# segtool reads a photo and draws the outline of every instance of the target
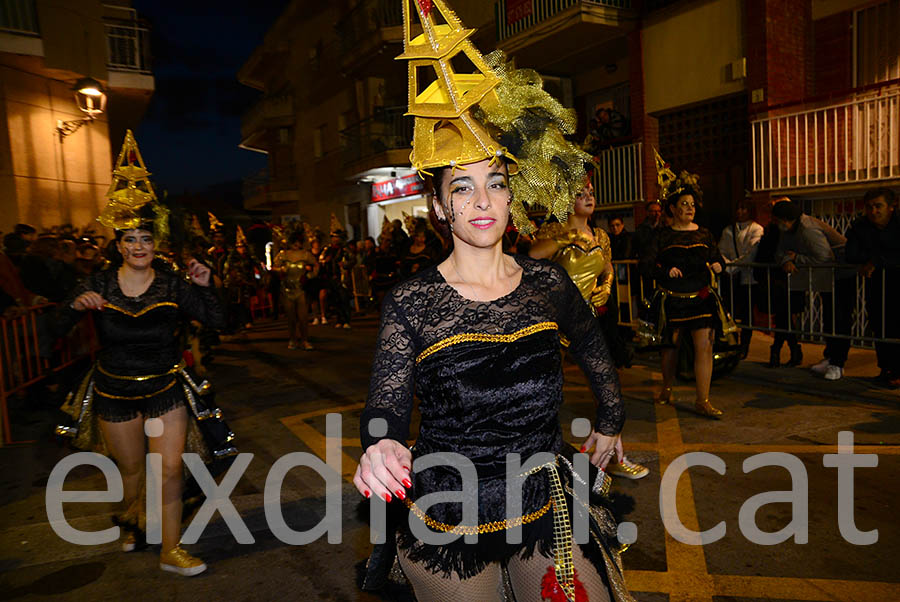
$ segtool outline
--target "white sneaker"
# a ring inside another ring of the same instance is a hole
[[[327,319],[324,317],[322,317],[321,322],[322,325],[327,325],[328,323]]]
[[[842,379],[843,371],[842,367],[831,365],[830,364],[824,374],[824,379],[832,381]]]
[[[320,322],[319,318],[315,318],[311,323],[311,325],[319,325],[320,323]]]
[[[350,329],[351,327],[349,323],[344,323],[342,327],[344,329]]]
[[[811,371],[817,374],[824,375],[831,365],[828,358],[824,358],[824,359],[813,365],[809,367]]]

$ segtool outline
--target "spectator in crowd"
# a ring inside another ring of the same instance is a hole
[[[81,280],[92,274],[103,262],[99,247],[89,238],[82,238],[76,245],[74,266],[78,279]]]
[[[307,279],[304,289],[311,306],[311,311],[315,317],[311,323],[313,325],[327,325],[326,311],[327,305],[319,300],[324,289],[327,304],[327,295],[326,282],[322,275],[317,272],[316,275]],[[319,261],[323,253],[321,242],[318,237],[314,235],[310,239],[310,253]]]
[[[350,329],[350,287],[352,287],[350,272],[352,261],[344,243],[346,236],[346,231],[336,223],[336,218],[332,215],[331,244],[322,253],[319,259],[320,273],[323,279],[323,287],[320,293],[319,300],[323,313],[323,324],[328,301],[330,298],[336,312],[336,328]]]
[[[399,219],[394,219],[391,223],[391,231],[393,253],[399,257],[403,257],[407,250],[409,243],[409,237],[405,231],[404,232],[402,221]]]
[[[633,253],[632,246],[632,242],[633,235],[625,229],[623,218],[616,216],[608,218],[607,222],[613,260],[619,260],[630,259]]]
[[[30,306],[44,300],[25,287],[19,275],[18,269],[5,253],[0,252],[0,315],[7,316],[17,308]],[[15,236],[13,233],[6,236]]]
[[[662,217],[662,207],[659,201],[650,201],[645,205],[646,218],[635,230],[632,240],[632,249],[635,259],[644,260],[660,230],[666,225]],[[641,281],[642,279],[641,296],[646,299],[653,295],[653,281],[652,274],[646,271],[648,263],[642,261]]]
[[[64,298],[66,291],[62,289],[61,284],[54,276],[54,259],[58,246],[58,242],[55,236],[47,235],[39,238],[31,244],[19,267],[21,278],[26,287],[37,294],[47,298],[50,302],[59,302]]]
[[[209,260],[212,265],[214,271],[214,275],[218,278],[220,282],[224,282],[225,276],[225,264],[230,254],[230,251],[227,246],[227,242],[224,230],[219,228],[213,230],[212,235],[213,246],[208,251]]]
[[[428,229],[426,218],[415,218],[412,235],[400,263],[400,276],[405,279],[436,263],[438,259],[435,247],[429,244],[427,239]]]
[[[37,240],[38,236],[37,230],[33,227],[27,224],[19,223],[14,228],[14,233],[24,240],[29,245],[33,243]]]
[[[831,268],[813,269],[817,265],[839,262],[842,257],[835,256],[835,248],[841,248],[846,241],[843,237],[831,240],[822,222],[804,214],[799,206],[789,200],[782,200],[775,203],[771,211],[780,231],[780,238],[775,260],[788,275],[789,289],[793,291],[814,291],[820,293],[822,301],[823,333],[849,335],[853,281],[842,273]],[[810,367],[815,373],[822,374],[828,380],[839,380],[843,375],[843,367],[846,361],[850,345],[850,339],[825,336],[824,359]]]
[[[14,232],[4,236],[4,253],[17,268],[19,268],[30,244],[20,235]]]
[[[860,264],[859,272],[865,279],[867,316],[874,336],[880,339],[900,338],[900,313],[893,304],[900,300],[900,220],[897,213],[897,197],[892,190],[885,188],[875,188],[864,195],[865,215],[855,220],[847,232],[846,258],[849,263]],[[881,371],[879,379],[894,387],[900,387],[900,344],[876,341],[875,346],[878,365]]]
[[[54,278],[59,283],[60,289],[64,291],[64,297],[75,288],[79,281],[78,274],[74,266],[76,255],[76,244],[72,238],[60,238],[57,248],[52,269]]]
[[[755,207],[749,200],[745,199],[737,203],[733,223],[725,227],[720,238],[718,246],[720,252],[727,264],[740,263],[751,263],[755,261],[757,249],[764,232],[763,227],[755,221]],[[753,268],[730,266],[725,269],[728,280],[723,288],[726,299],[726,305],[735,320],[748,326],[752,325],[752,312],[751,299],[756,299],[759,294],[757,283],[753,276]],[[741,359],[747,358],[752,332],[751,328],[742,328],[740,337]]]
[[[371,280],[373,291],[375,295],[378,306],[380,307],[385,294],[395,285],[399,282],[399,259],[394,251],[393,238],[390,234],[380,236],[379,246],[376,252],[373,274]]]

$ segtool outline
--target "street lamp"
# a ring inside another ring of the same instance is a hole
[[[64,138],[78,130],[81,126],[89,123],[105,111],[107,97],[101,83],[92,78],[82,78],[76,82],[72,89],[75,93],[76,106],[86,115],[84,119],[66,121],[58,120],[56,128],[62,143]]]

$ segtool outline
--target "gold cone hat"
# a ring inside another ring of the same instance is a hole
[[[413,145],[410,161],[413,167],[421,172],[436,167],[463,165],[506,154],[505,150],[470,112],[478,104],[497,104],[497,97],[493,90],[501,81],[469,39],[475,30],[465,28],[460,20],[443,0],[403,0],[404,52],[396,59],[408,61],[409,109],[407,115],[415,117]],[[475,70],[469,73],[456,72],[453,62],[459,56],[465,57]],[[413,13],[418,17],[419,29],[415,28]],[[515,165],[510,163],[510,172],[515,173]],[[426,86],[429,77],[435,78]]]
[[[102,225],[118,230],[139,228],[143,220],[140,215],[139,210],[146,205],[155,202],[157,198],[149,178],[150,174],[146,167],[131,129],[128,129],[112,174],[112,180],[107,195],[108,203],[97,219]]]

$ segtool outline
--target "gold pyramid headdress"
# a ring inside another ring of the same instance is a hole
[[[699,175],[682,170],[677,177],[667,162],[665,162],[656,149],[654,149],[658,183],[659,187],[659,200],[662,204],[670,195],[689,189],[693,192],[702,197],[702,191],[699,185]],[[701,197],[694,200],[699,203],[702,199]]]
[[[247,239],[240,225],[236,226],[236,245],[242,245],[246,247],[248,244]]]
[[[497,50],[484,58],[469,39],[476,30],[466,29],[444,0],[403,0],[404,51],[397,59],[408,61],[409,115],[416,117],[410,162],[421,174],[438,167],[464,168],[466,164],[501,158],[507,159],[513,200],[511,211],[516,228],[527,233],[533,229],[525,208],[531,205],[543,207],[564,222],[585,179],[584,163],[591,157],[563,138],[574,133],[576,122],[574,111],[565,108],[543,90],[540,76],[532,70],[517,70],[508,65],[503,54]],[[474,66],[474,73],[458,73],[453,62],[460,54]],[[429,68],[437,78],[420,91],[420,74]],[[422,33],[413,37],[413,11],[417,14]]]
[[[108,204],[101,212],[97,219],[102,225],[118,230],[153,227],[155,236],[160,241],[168,236],[168,210],[157,202],[157,197],[149,178],[150,174],[146,167],[131,129],[128,129],[112,173],[112,181],[107,194]]]
[[[222,230],[224,225],[215,215],[208,211],[208,218],[210,230],[211,234],[212,233]]]
[[[333,236],[343,237],[346,235],[346,231],[340,221],[333,212],[330,219],[330,235]]]

